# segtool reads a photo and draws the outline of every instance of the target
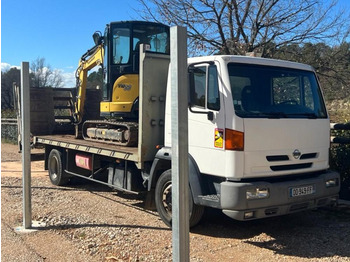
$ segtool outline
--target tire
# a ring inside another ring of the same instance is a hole
[[[49,155],[48,162],[48,167],[49,177],[52,184],[57,186],[61,186],[66,185],[69,181],[69,176],[64,171],[64,165],[65,161],[64,160],[61,152],[56,149],[52,149]]]
[[[155,201],[156,207],[160,217],[167,226],[172,227],[172,200],[172,195],[171,170],[169,169],[162,173],[157,182],[155,190]],[[196,226],[200,221],[203,216],[205,207],[196,205],[193,201],[193,197],[190,191],[189,196],[190,222],[189,220],[190,227]]]

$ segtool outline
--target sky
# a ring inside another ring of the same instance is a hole
[[[96,31],[104,32],[105,25],[113,21],[128,20],[141,20],[135,9],[139,6],[138,1],[130,0],[108,0],[98,1],[74,0],[1,0],[1,67],[2,71],[7,70],[13,66],[20,67],[22,61],[28,62],[32,62],[39,58],[45,58],[46,63],[50,65],[52,69],[59,69],[65,80],[64,87],[71,87],[75,86],[75,82],[74,73],[82,54],[83,54],[94,45],[92,34]]]
[[[7,70],[14,66],[19,67],[22,61],[32,62],[39,58],[45,58],[46,63],[50,65],[52,69],[59,69],[64,79],[64,87],[75,87],[75,82],[74,73],[82,54],[83,54],[94,45],[92,38],[92,34],[97,30],[103,32],[106,24],[113,21],[128,20],[141,20],[135,9],[141,8],[137,0],[108,0],[98,1],[76,0],[1,0],[1,67],[2,71]],[[350,8],[350,0],[339,0],[339,5]],[[323,0],[326,2],[332,1],[330,0]]]

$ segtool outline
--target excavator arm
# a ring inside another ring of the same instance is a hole
[[[104,54],[104,42],[100,32],[96,32],[93,36],[96,45],[92,48],[87,51],[81,58],[79,62],[79,65],[76,71],[76,76],[77,82],[76,86],[77,90],[77,95],[75,103],[74,122],[78,126],[82,123],[84,114],[84,108],[86,96],[87,78],[88,71],[99,65],[103,64]]]

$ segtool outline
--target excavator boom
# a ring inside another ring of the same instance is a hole
[[[104,53],[104,43],[101,35],[95,46],[87,51],[81,58],[79,62],[79,65],[76,71],[77,87],[77,96],[75,104],[75,108],[74,119],[76,125],[80,125],[83,121],[85,101],[86,97],[87,77],[88,71],[99,65],[103,65]],[[96,33],[94,35],[94,39],[97,38]]]

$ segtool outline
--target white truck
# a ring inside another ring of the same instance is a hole
[[[317,77],[312,67],[307,65],[277,60],[229,55],[188,58],[188,84],[183,91],[190,94],[188,113],[190,212],[190,225],[194,226],[200,221],[205,207],[218,208],[229,217],[239,220],[250,220],[282,215],[333,204],[337,201],[340,184],[339,174],[328,170],[328,164],[330,140],[330,123]],[[125,192],[148,195],[147,200],[154,201],[158,212],[164,223],[171,227],[172,206],[171,201],[171,154],[170,95],[168,79],[169,55],[140,51],[138,139],[137,145],[132,147],[109,144],[104,141],[89,141],[76,138],[72,135],[40,135],[34,137],[34,143],[45,146],[45,166],[54,185],[65,185],[73,175],[102,183]]]

